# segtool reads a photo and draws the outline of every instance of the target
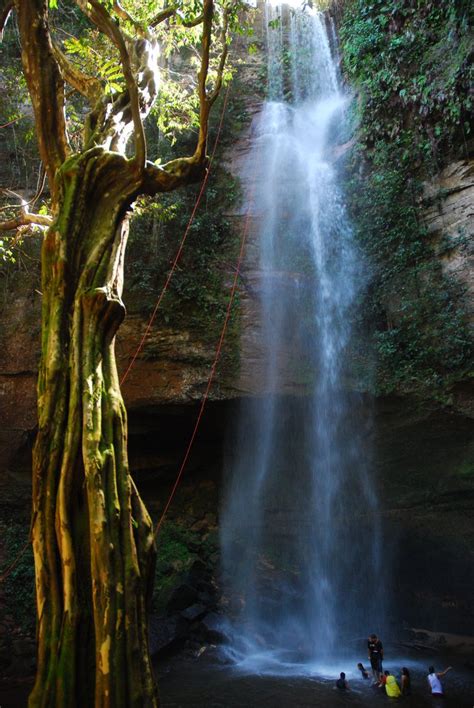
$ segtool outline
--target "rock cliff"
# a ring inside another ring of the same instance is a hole
[[[390,395],[354,394],[354,411],[374,413],[367,444],[373,452],[380,496],[380,513],[385,520],[387,555],[396,557],[390,592],[394,600],[394,622],[425,627],[442,632],[474,633],[473,568],[474,445],[473,441],[474,388],[468,377],[456,381],[443,404],[396,391]],[[251,90],[245,96],[247,119],[238,137],[226,151],[224,159],[228,169],[244,182],[245,190],[239,206],[230,208],[228,216],[237,238],[248,228],[247,246],[239,284],[238,323],[240,342],[238,361],[227,361],[218,371],[200,431],[169,520],[191,534],[191,552],[176,573],[186,586],[189,558],[204,557],[212,573],[217,565],[217,519],[226,434],[235,421],[240,397],[268,394],[261,387],[262,360],[256,303],[263,276],[259,271],[256,235],[259,219],[258,206],[253,201],[253,182],[259,178],[255,127],[262,99]],[[144,496],[156,517],[162,510],[193,427],[214,356],[214,344],[188,328],[160,322],[153,326],[123,388],[129,416],[131,465]],[[39,327],[41,300],[37,246],[28,247],[15,270],[5,275],[0,323],[0,487],[2,508],[14,508],[28,517],[30,456],[35,430],[35,383],[39,350]],[[474,171],[470,159],[451,161],[431,179],[425,181],[420,213],[442,269],[464,289],[469,321],[474,324],[473,251]],[[131,308],[117,340],[117,355],[120,371],[124,373],[149,321],[138,305]],[[278,394],[295,398],[305,395],[305,381],[300,371],[282,377]],[[249,87],[261,81],[262,59],[248,60],[246,79]],[[281,273],[282,290],[291,288],[292,273]],[[228,288],[235,262],[228,262],[223,284]],[[203,601],[191,593],[182,611]],[[215,581],[201,578],[204,595]],[[286,370],[287,352],[282,352],[281,370]]]

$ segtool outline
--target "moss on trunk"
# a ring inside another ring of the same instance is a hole
[[[155,559],[152,523],[130,477],[127,456],[127,425],[114,356],[114,337],[125,313],[121,299],[124,253],[128,232],[127,211],[139,187],[125,157],[96,148],[66,161],[56,179],[62,207],[45,240],[42,255],[44,301],[43,314],[42,355],[38,385],[39,429],[34,452],[33,482],[34,486],[32,527],[38,612],[38,671],[29,706],[156,706],[158,702],[148,651],[146,614]]]

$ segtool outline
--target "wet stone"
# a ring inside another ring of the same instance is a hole
[[[207,610],[207,608],[202,604],[197,603],[182,611],[180,615],[190,622],[192,622],[204,616]]]
[[[177,587],[173,592],[167,605],[168,612],[174,612],[183,610],[194,604],[197,599],[197,590],[189,585],[185,584]]]

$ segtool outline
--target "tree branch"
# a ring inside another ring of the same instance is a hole
[[[22,196],[10,189],[2,189],[1,192],[11,194],[21,201],[19,205],[7,205],[0,207],[0,211],[2,211],[19,208],[24,210],[31,205],[35,204],[40,197],[44,189],[46,180],[46,173],[43,164],[40,162],[40,170],[37,183],[37,189],[33,197],[27,202],[25,202]]]
[[[115,0],[113,7],[114,12],[117,16],[133,25],[134,28],[138,35],[144,38],[149,38],[149,32],[136,20],[124,9],[118,0]]]
[[[153,28],[162,22],[176,14],[177,6],[171,6],[166,8],[159,13],[149,22],[149,26]]]
[[[58,63],[54,55],[48,23],[48,0],[15,0],[22,48],[22,60],[24,72],[34,111],[40,156],[47,172],[53,203],[58,195],[54,179],[56,171],[66,158],[69,151],[64,110],[64,84]]]
[[[178,6],[171,6],[166,8],[159,13],[150,21],[149,26],[154,28],[159,24],[170,17],[177,16],[180,18],[180,24],[185,27],[190,28],[195,27],[202,23],[204,18],[204,13],[202,13],[193,20],[185,21],[181,16],[178,11]]]
[[[82,95],[88,99],[91,104],[95,104],[97,100],[101,97],[103,91],[101,83],[98,79],[83,72],[72,63],[57,45],[53,42],[53,48],[54,54],[66,82]]]
[[[208,98],[210,106],[212,106],[219,94],[222,86],[223,75],[228,53],[228,49],[227,36],[229,24],[229,8],[225,8],[223,16],[223,24],[221,32],[221,37],[222,47],[215,86]]]
[[[18,121],[27,117],[26,113],[21,115],[13,119],[2,125],[0,125],[0,129],[3,129],[10,126],[11,125],[15,124]]]
[[[159,193],[168,192],[191,183],[198,181],[202,176],[207,166],[207,161],[205,157],[199,162],[194,155],[191,157],[179,158],[171,161],[162,166],[157,166],[152,163],[148,162],[145,170],[141,187],[141,193],[153,196]]]
[[[193,20],[191,20],[187,21],[181,18],[180,19],[180,24],[187,28],[190,28],[195,27],[202,23],[204,19],[204,13],[202,13]]]
[[[3,0],[0,4],[1,8],[0,13],[0,43],[3,38],[3,34],[4,30],[14,6],[14,0]]]
[[[0,223],[0,231],[8,231],[17,229],[20,227],[28,225],[33,225],[46,227],[50,227],[53,223],[53,219],[51,216],[39,214],[31,213],[24,211],[21,214],[14,218]]]
[[[124,36],[121,31],[118,25],[108,13],[103,5],[97,0],[88,0],[98,21],[98,27],[103,30],[119,50],[122,66],[127,87],[129,93],[135,139],[135,163],[139,173],[142,174],[146,164],[146,142],[143,124],[140,113],[140,108],[138,84],[133,75],[130,59]]]
[[[20,209],[20,212],[18,216],[0,223],[0,231],[6,231],[18,229],[22,227],[32,225],[49,227],[53,222],[52,216],[47,215],[30,213],[28,207],[36,202],[39,198],[44,188],[45,178],[46,173],[42,165],[39,174],[37,191],[33,198],[26,203],[23,197],[19,194],[10,189],[0,190],[17,198],[21,203],[17,205],[7,205],[1,208],[1,210]]]
[[[213,0],[204,0],[203,11],[203,30],[201,48],[201,63],[200,70],[198,74],[198,90],[200,105],[199,132],[198,141],[195,152],[193,157],[199,162],[205,158],[207,145],[208,127],[209,112],[211,107],[207,96],[206,83],[208,75],[213,17]]]

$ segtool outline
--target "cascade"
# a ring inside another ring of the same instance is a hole
[[[268,94],[259,121],[257,138],[260,170],[254,198],[259,218],[259,316],[265,364],[262,396],[242,402],[237,434],[230,444],[226,491],[221,516],[223,577],[230,605],[232,654],[260,670],[266,666],[315,665],[363,644],[368,633],[380,629],[383,611],[381,532],[377,514],[377,496],[372,479],[366,419],[355,404],[357,396],[349,387],[352,333],[357,297],[364,282],[364,267],[349,224],[334,148],[345,141],[345,110],[350,99],[340,88],[323,15],[312,8],[292,11],[267,4]],[[305,388],[302,395],[282,395],[288,380]]]

